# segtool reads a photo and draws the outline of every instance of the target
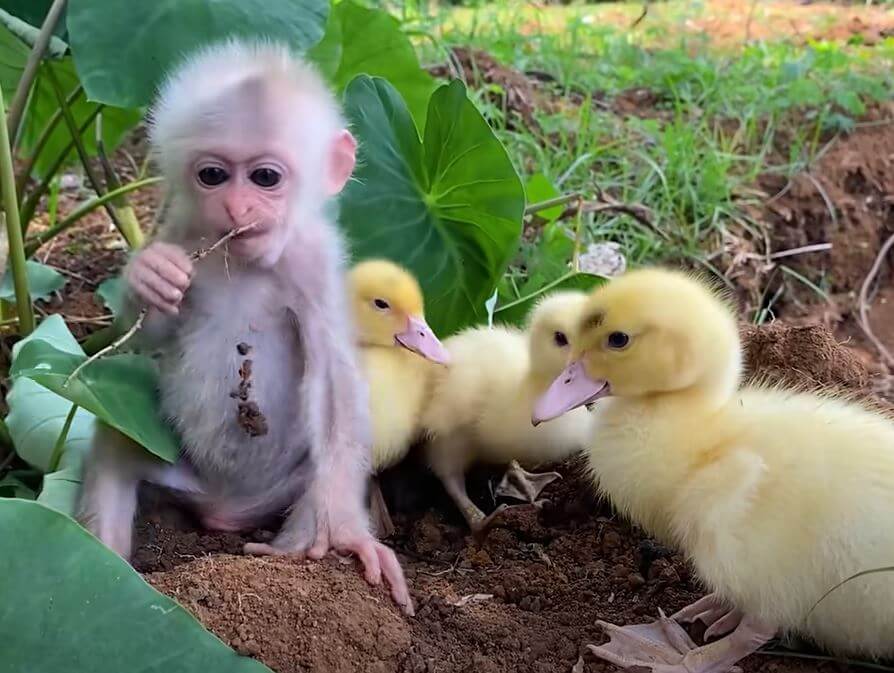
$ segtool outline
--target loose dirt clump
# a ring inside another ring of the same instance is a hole
[[[792,386],[847,388],[851,390],[864,390],[869,382],[869,374],[863,361],[856,352],[838,342],[830,330],[822,325],[793,326],[778,322],[759,327],[748,325],[742,327],[745,372],[757,374],[761,379]]]
[[[354,671],[384,672],[396,669],[397,662],[411,646],[411,630],[384,590],[370,588],[359,573],[342,567],[334,560],[306,564],[288,559],[217,556],[191,561],[167,573],[152,573],[146,576],[148,582],[176,600],[198,617],[210,630],[241,654],[256,657],[279,673],[346,673]]]

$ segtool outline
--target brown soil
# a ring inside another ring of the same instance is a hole
[[[398,529],[392,541],[399,554],[416,602],[417,616],[407,620],[400,615],[381,587],[367,587],[353,561],[342,564],[334,559],[316,563],[239,556],[245,538],[232,534],[209,533],[194,528],[183,515],[161,510],[140,525],[135,565],[155,587],[178,600],[220,638],[244,654],[258,658],[279,673],[318,671],[549,673],[590,672],[607,672],[615,669],[587,654],[585,644],[605,641],[595,620],[623,623],[650,621],[660,608],[673,612],[702,594],[684,559],[646,538],[597,500],[576,460],[557,467],[565,478],[547,489],[548,502],[539,511],[527,506],[513,508],[480,546],[473,543],[459,517],[433,478],[412,461],[383,476],[383,487]],[[849,349],[839,344],[825,328],[776,326],[765,328],[743,327],[749,370],[774,377],[786,363],[817,384],[863,389],[867,371]],[[746,672],[846,671],[844,666],[758,654],[743,662]],[[498,473],[480,470],[470,480],[473,496],[485,510],[495,506],[489,494]],[[258,531],[251,539],[269,539],[269,531]]]

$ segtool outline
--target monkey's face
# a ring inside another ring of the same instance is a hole
[[[243,156],[236,152],[219,152],[199,154],[190,164],[188,180],[191,184],[201,220],[210,237],[220,237],[235,229],[249,229],[230,241],[229,250],[235,256],[266,265],[275,263],[285,246],[294,171],[286,158],[269,153],[256,156]]]

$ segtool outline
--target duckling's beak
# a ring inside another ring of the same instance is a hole
[[[577,360],[570,363],[536,402],[532,417],[532,423],[535,427],[542,422],[554,419],[578,407],[591,404],[604,395],[610,394],[610,386],[606,380],[594,380],[588,375],[581,360]]]
[[[435,363],[446,365],[450,362],[449,354],[443,345],[437,338],[424,319],[414,316],[409,316],[406,330],[395,335],[396,341],[404,347]]]

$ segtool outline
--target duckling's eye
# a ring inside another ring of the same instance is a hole
[[[556,331],[553,336],[554,342],[558,347],[562,348],[568,345],[568,341],[567,337],[564,333],[560,331]]]
[[[386,310],[390,308],[388,302],[382,299],[377,298],[373,302],[375,307],[380,310]]]
[[[630,337],[626,333],[620,332],[613,332],[608,335],[607,344],[609,348],[621,350],[629,344]]]

